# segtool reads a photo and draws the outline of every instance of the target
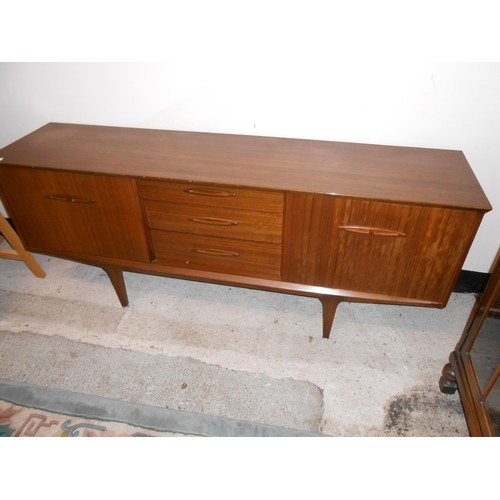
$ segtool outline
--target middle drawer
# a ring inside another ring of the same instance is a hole
[[[282,232],[282,213],[259,212],[255,211],[233,209],[233,208],[174,203],[159,201],[145,200],[144,204],[150,229],[173,231],[184,233],[204,235],[281,244]]]

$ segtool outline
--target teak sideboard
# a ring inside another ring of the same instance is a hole
[[[483,216],[491,207],[462,152],[456,151],[266,137],[50,123],[0,150],[0,194],[9,215],[27,250],[102,267],[109,276],[123,307],[128,304],[123,270],[316,297],[323,303],[323,337],[328,338],[337,306],[341,301],[351,301],[441,307],[446,305]]]

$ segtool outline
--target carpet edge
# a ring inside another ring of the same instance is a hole
[[[0,398],[15,404],[77,417],[99,420],[110,420],[150,429],[159,432],[169,432],[193,436],[206,437],[329,437],[324,434],[223,417],[219,417],[172,409],[140,404],[58,389],[49,388],[22,382],[0,379]]]

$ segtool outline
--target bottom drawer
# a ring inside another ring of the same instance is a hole
[[[270,244],[258,242],[202,236],[157,230],[151,231],[155,255],[158,263],[178,267],[228,274],[234,274],[252,277],[274,279],[281,279],[281,246],[276,244]]]

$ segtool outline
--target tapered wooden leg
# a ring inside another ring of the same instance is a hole
[[[124,307],[128,306],[129,302],[128,298],[125,284],[122,270],[118,268],[112,267],[102,267],[109,277],[113,286],[122,306]]]
[[[326,295],[318,298],[321,300],[323,307],[323,338],[328,339],[330,335],[331,329],[336,311],[337,307],[342,301],[342,297],[333,296]]]

